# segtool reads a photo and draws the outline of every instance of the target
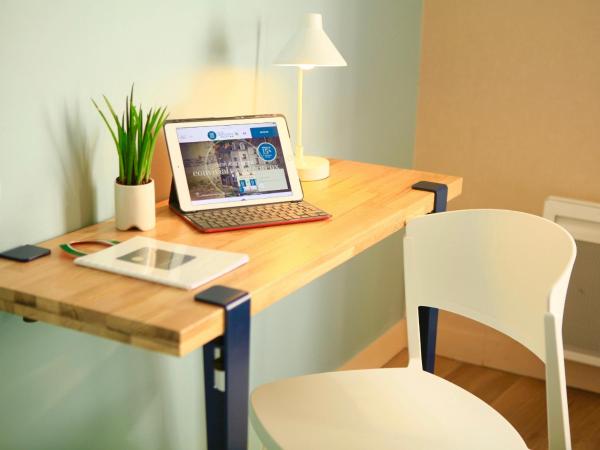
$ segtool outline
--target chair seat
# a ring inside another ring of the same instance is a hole
[[[473,449],[526,449],[526,443],[505,418],[484,402],[465,390],[443,379],[415,368],[395,369],[393,368],[325,373],[292,378],[261,386],[254,391],[251,398],[251,418],[253,426],[262,442],[270,449],[274,448],[311,450],[328,449],[361,450],[408,449],[412,450]]]

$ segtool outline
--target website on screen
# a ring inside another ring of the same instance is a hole
[[[249,197],[258,198],[278,197],[292,194],[276,123],[256,124],[213,126],[178,128],[177,135],[181,150],[191,202],[195,205],[227,201],[239,201]]]

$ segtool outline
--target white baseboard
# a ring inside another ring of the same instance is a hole
[[[382,367],[384,365],[407,346],[406,329],[406,321],[402,319],[391,327],[382,335],[352,358],[337,370],[353,370]]]
[[[501,370],[508,372],[540,379],[544,379],[544,365],[535,355],[511,338],[495,330],[471,320],[455,314],[441,311],[439,317],[437,347],[437,354],[453,359],[473,364]],[[568,386],[593,392],[600,393],[600,368],[579,362],[565,360],[566,381]]]
[[[439,317],[437,347],[437,354],[451,359],[540,379],[544,379],[544,367],[542,362],[527,349],[507,336],[483,325],[457,315],[441,311]],[[381,367],[407,346],[406,323],[403,319],[388,329],[385,333],[343,365],[337,370],[349,370]],[[600,367],[573,361],[565,360],[567,385],[600,394]]]

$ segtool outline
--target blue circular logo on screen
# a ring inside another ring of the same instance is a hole
[[[216,132],[212,131],[209,131],[208,134],[208,138],[212,140],[214,140],[218,137],[217,136]]]
[[[264,142],[260,144],[257,149],[257,152],[260,158],[268,162],[272,161],[276,158],[277,154],[276,148],[272,144]]]

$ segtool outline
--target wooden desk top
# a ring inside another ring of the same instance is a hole
[[[321,181],[304,183],[305,199],[332,214],[333,218],[327,221],[209,234],[200,233],[181,220],[164,205],[158,207],[156,229],[147,232],[117,231],[112,220],[84,228],[39,244],[52,250],[51,255],[29,263],[19,263],[0,259],[0,310],[97,335],[152,350],[182,356],[194,350],[223,333],[225,316],[220,308],[195,302],[194,295],[214,283],[250,291],[253,315],[403,227],[407,218],[428,213],[433,209],[434,194],[410,189],[411,184],[424,179],[449,185],[449,200],[459,195],[462,189],[462,178],[342,160],[332,160],[330,178]],[[78,266],[57,247],[60,243],[85,239],[110,239],[125,240],[136,235],[142,235],[162,240],[210,248],[246,253],[251,256],[248,264],[193,291],[186,291]]]

